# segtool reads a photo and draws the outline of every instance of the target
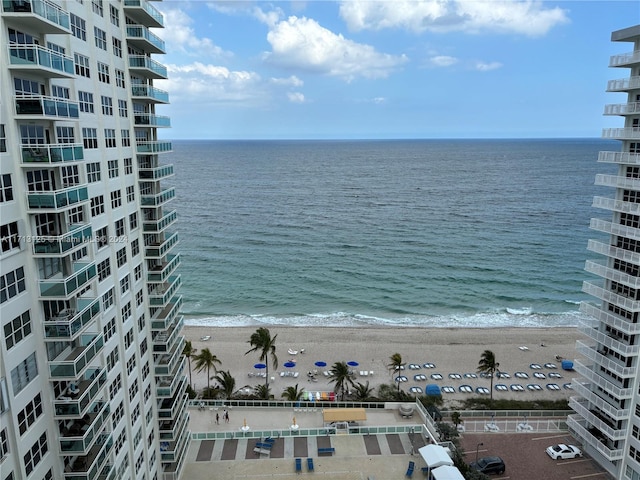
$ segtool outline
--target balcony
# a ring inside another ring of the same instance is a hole
[[[145,52],[163,54],[166,52],[165,43],[161,38],[151,32],[146,26],[138,25],[127,25],[126,38],[127,43],[132,46]]]
[[[181,416],[174,420],[169,420],[160,422],[159,426],[160,436],[160,440],[169,441],[174,441],[178,439],[185,431],[183,428],[183,424],[188,424],[189,416],[187,409]]]
[[[587,384],[584,385],[578,382],[572,382],[573,388],[576,394],[597,407],[614,421],[627,420],[632,412],[629,408],[620,409],[618,405],[613,405],[599,396],[598,396],[597,392],[589,390],[594,386]],[[575,401],[579,402],[582,400],[576,399]]]
[[[48,209],[57,210],[77,205],[79,203],[89,201],[87,186],[81,185],[79,186],[73,186],[54,191],[30,192],[27,194],[28,200],[28,206],[30,210],[37,210],[29,213],[40,213],[41,210]]]
[[[87,455],[107,423],[110,416],[110,409],[108,403],[104,402],[98,402],[95,407],[93,412],[87,414],[81,419],[76,421],[68,428],[64,430],[59,438],[60,448],[63,455],[71,456],[82,455]]]
[[[605,105],[604,115],[620,115],[622,116],[627,115],[636,114],[640,113],[640,102],[632,102],[634,103],[614,104]]]
[[[625,128],[611,128],[603,129],[601,137],[604,139],[623,140],[636,140],[640,139],[640,128],[634,127],[629,127]]]
[[[55,300],[68,299],[75,295],[77,291],[85,286],[85,285],[96,277],[96,268],[95,263],[76,262],[73,265],[74,272],[62,278],[52,278],[44,280],[39,280],[40,296],[44,298],[50,298]]]
[[[72,57],[65,55],[53,50],[37,45],[17,45],[13,44],[9,46],[9,66],[10,70],[26,74],[32,74],[47,78],[73,78],[75,75],[74,61]]]
[[[636,51],[624,54],[614,55],[610,57],[609,67],[630,67],[635,64],[640,62],[640,50],[636,50]]]
[[[167,67],[147,56],[141,55],[129,55],[129,67],[132,72],[147,78],[156,79],[168,79]]]
[[[180,391],[176,393],[176,396],[169,399],[164,399],[161,403],[158,408],[158,416],[160,420],[169,420],[178,418],[179,414],[184,411],[188,398],[184,391]]]
[[[83,298],[79,298],[77,302],[78,307],[78,311],[72,310],[64,310],[53,317],[46,319],[44,323],[45,341],[71,341],[75,340],[85,327],[93,322],[100,313],[100,298],[91,299]]]
[[[605,163],[624,164],[635,165],[640,164],[640,154],[638,153],[625,152],[609,151],[600,151],[598,155],[598,162]]]
[[[172,143],[168,141],[136,141],[136,154],[154,154],[167,153],[172,152]]]
[[[96,367],[88,369],[82,376],[82,379],[76,383],[76,389],[74,393],[67,391],[54,400],[55,419],[79,419],[96,410],[103,401],[98,399],[103,396],[103,388],[107,380],[107,374],[106,367]]]
[[[84,160],[84,150],[82,144],[40,144],[34,145],[24,144],[21,146],[22,154],[22,163],[24,167],[35,167],[42,168],[43,164],[57,164],[69,162],[75,162]]]
[[[185,391],[186,385],[186,378],[182,375],[174,375],[172,376],[162,376],[156,377],[156,394],[158,398],[171,398],[179,391]],[[180,363],[186,363],[186,358],[185,361]]]
[[[608,460],[612,462],[623,458],[624,454],[624,449],[609,448],[605,439],[602,439],[594,435],[587,426],[588,423],[578,415],[569,415],[567,418],[567,424],[570,430],[574,433],[576,437],[596,450]]]
[[[175,188],[171,187],[163,190],[158,193],[141,193],[141,207],[157,207],[161,206],[175,198]]]
[[[621,236],[638,240],[640,237],[640,229],[635,227],[627,226],[600,219],[592,218],[590,222],[590,228],[597,231],[614,235]],[[628,282],[636,283],[635,277],[630,277]],[[625,276],[629,278],[629,275]]]
[[[640,215],[640,203],[618,200],[612,198],[606,197],[595,196],[592,203],[592,207],[611,211],[611,212],[615,211],[625,213],[629,213],[637,215]]]
[[[164,440],[160,442],[161,458],[162,462],[173,462],[179,460],[180,456],[176,454],[181,451],[188,439],[188,435],[185,435],[186,429],[186,423],[182,424],[179,424],[180,430],[177,431],[177,439],[173,441],[168,441]]]
[[[640,311],[640,301],[629,298],[589,281],[584,281],[582,291],[590,295],[600,299],[608,303],[612,303],[623,308],[628,311],[635,312]],[[631,347],[628,345],[620,345],[619,348],[632,348],[636,350],[640,347],[638,345]],[[599,339],[601,343],[605,341],[604,337]],[[590,335],[594,332],[582,332]],[[634,354],[630,351],[624,355]]]
[[[80,224],[78,225],[71,225],[68,232],[62,235],[52,236],[25,237],[32,245],[32,250],[35,256],[41,257],[44,256],[60,256],[67,255],[75,249],[80,248],[88,242],[92,240],[92,225]]]
[[[155,167],[140,167],[138,172],[140,180],[153,181],[157,181],[165,179],[170,177],[174,175],[174,167],[172,163],[168,165],[159,165]]]
[[[134,123],[136,127],[163,128],[170,127],[170,117],[166,116],[162,116],[153,114],[137,113],[134,116]]]
[[[580,311],[597,319],[615,328],[625,334],[634,335],[640,333],[640,323],[635,323],[631,321],[603,310],[602,308],[586,303],[580,303]]]
[[[590,360],[608,370],[623,378],[631,378],[635,376],[635,367],[627,367],[620,361],[612,357],[606,356],[596,349],[596,346],[590,346],[580,340],[576,342],[576,348],[577,352],[583,355]]]
[[[17,94],[16,97],[16,114],[25,119],[38,120],[46,120],[75,119],[79,118],[79,103],[67,99],[38,95]]]
[[[181,294],[171,299],[171,301],[166,304],[160,304],[165,306],[158,312],[153,315],[151,325],[152,331],[164,331],[170,326],[178,315],[182,305],[183,300]]]
[[[626,439],[626,431],[621,429],[616,429],[613,422],[595,408],[589,409],[589,403],[576,397],[570,397],[569,406],[579,415],[605,435],[610,439],[616,441]]]
[[[578,375],[589,381],[593,384],[611,393],[616,399],[630,399],[633,395],[633,388],[622,388],[619,382],[610,377],[606,378],[594,371],[594,365],[588,366],[583,364],[580,360],[576,359],[574,362],[574,368]],[[573,382],[575,389],[575,382]]]
[[[640,89],[640,76],[634,76],[630,77],[608,81],[606,92],[623,92],[628,91],[634,89]]]
[[[640,189],[640,178],[636,178],[619,175],[597,174],[595,180],[595,185],[609,187],[620,188],[633,189],[637,190]]]
[[[177,372],[175,367],[183,360],[182,352],[185,342],[184,337],[180,336],[176,338],[179,340],[176,344],[175,342],[173,351],[162,355],[154,354],[154,376],[162,376],[173,375]]]
[[[64,379],[71,381],[78,379],[89,366],[89,364],[93,361],[104,345],[104,339],[103,334],[86,334],[81,336],[79,341],[80,345],[73,348],[66,349],[54,360],[48,362],[50,374],[51,378],[63,380]]]
[[[152,283],[161,283],[165,282],[168,277],[175,271],[180,264],[180,257],[179,253],[174,255],[167,255],[167,261],[162,263],[158,265],[148,266],[149,270],[147,276],[147,282]]]
[[[164,241],[150,243],[145,246],[145,253],[144,255],[146,259],[162,259],[178,242],[178,233],[176,232],[167,237]]]
[[[145,26],[150,27],[162,28],[164,26],[162,14],[146,0],[124,0],[124,10],[127,16],[138,23]]]
[[[104,433],[99,436],[94,445],[90,450],[87,455],[77,457],[73,464],[65,468],[64,480],[97,480],[101,478],[102,474],[105,470],[113,445],[113,440],[110,433]]]
[[[165,91],[155,87],[149,85],[139,84],[133,84],[132,87],[132,97],[138,101],[143,100],[147,103],[162,103],[164,104],[169,103],[169,94]]]
[[[640,346],[636,345],[629,345],[622,342],[615,338],[584,322],[579,323],[578,330],[588,337],[595,341],[599,344],[608,348],[624,356],[637,356]]]
[[[162,284],[162,285],[150,292],[150,306],[155,307],[159,307],[167,305],[181,286],[181,279],[180,274],[169,278],[167,283]]]
[[[159,219],[149,219],[145,218],[143,221],[143,233],[159,233],[163,231],[171,225],[177,220],[177,211],[173,210],[164,215]]]
[[[70,17],[69,13],[61,8],[53,2],[46,0],[2,0],[4,16],[8,19],[12,19],[19,20],[20,24],[29,30],[33,30],[45,34],[70,34]]]
[[[633,252],[599,241],[591,239],[588,242],[587,250],[612,258],[621,260],[636,264],[640,264],[640,253]]]

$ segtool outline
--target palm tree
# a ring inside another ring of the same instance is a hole
[[[189,370],[189,375],[190,385],[193,389],[192,374],[191,364],[191,360],[195,355],[197,349],[193,348],[191,341],[186,341],[185,345],[183,349],[182,355],[187,358],[188,362]]]
[[[259,385],[255,386],[254,390],[254,394],[255,394],[257,398],[262,399],[268,400],[270,398],[271,394],[268,384],[264,384],[266,385]]]
[[[331,383],[335,383],[334,392],[336,393],[340,392],[340,400],[343,401],[345,394],[346,386],[354,386],[354,382],[352,375],[350,371],[350,367],[344,362],[335,362],[331,369],[331,373],[329,377]]]
[[[499,363],[496,362],[495,355],[491,350],[485,350],[482,354],[477,369],[478,373],[484,373],[489,375],[490,379],[490,396],[491,402],[493,397],[493,381],[495,374],[499,367]]]
[[[225,395],[226,400],[227,399],[231,398],[235,390],[235,386],[236,382],[234,377],[231,375],[230,371],[220,371],[214,378],[218,383],[222,389]]]
[[[392,377],[394,373],[400,374],[403,367],[404,367],[405,363],[403,363],[401,353],[394,353],[390,358],[391,363],[386,366],[390,370]],[[396,382],[398,391],[400,391],[400,382]]]
[[[354,392],[355,400],[360,401],[366,401],[372,398],[372,394],[374,389],[369,386],[368,380],[365,385],[359,382],[355,383]]]
[[[299,401],[302,397],[304,393],[304,388],[298,389],[298,383],[294,386],[290,386],[285,389],[282,395],[283,398],[289,401]]]
[[[196,361],[195,366],[197,372],[199,372],[206,369],[207,373],[207,391],[211,390],[210,389],[210,369],[213,368],[215,373],[217,373],[216,364],[221,364],[221,362],[208,348],[204,348],[199,354],[194,357]]]
[[[276,354],[276,349],[275,342],[277,335],[271,337],[269,329],[264,327],[259,327],[251,336],[249,342],[253,348],[247,351],[245,355],[259,350],[260,354],[259,360],[265,363],[266,366],[265,385],[268,391],[269,383],[269,355],[271,358],[275,370],[278,366],[278,360]]]

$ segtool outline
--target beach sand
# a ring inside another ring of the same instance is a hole
[[[275,372],[270,361],[269,376],[275,379],[269,384],[276,399],[280,398],[285,387],[296,385],[308,391],[330,391],[334,387],[321,373],[337,361],[355,361],[356,382],[368,383],[374,388],[383,383],[394,383],[393,377],[388,370],[389,358],[393,353],[400,353],[404,362],[420,364],[433,363],[436,368],[415,370],[405,369],[403,373],[409,380],[400,386],[406,392],[413,386],[425,387],[427,383],[456,387],[456,394],[442,394],[445,400],[459,400],[469,395],[457,392],[458,386],[465,384],[489,388],[491,380],[482,378],[465,378],[458,380],[448,378],[449,373],[476,373],[481,354],[486,350],[494,352],[500,371],[508,373],[512,377],[493,381],[507,385],[536,383],[542,386],[543,391],[507,392],[494,391],[493,398],[535,399],[555,399],[568,398],[573,392],[563,388],[563,384],[571,382],[576,373],[562,370],[558,356],[571,360],[576,357],[576,340],[582,337],[576,328],[388,328],[296,327],[268,326],[272,336],[276,335],[276,353],[279,365]],[[197,352],[208,347],[221,361],[218,370],[229,370],[236,380],[236,387],[252,387],[264,383],[265,379],[252,375],[265,370],[256,370],[253,365],[259,362],[259,353],[244,354],[252,347],[248,342],[251,335],[259,327],[220,327],[185,326],[183,332]],[[195,372],[192,359],[192,378],[195,389],[200,391],[207,386],[206,371]],[[557,372],[562,378],[533,378],[532,362],[542,365],[541,373]],[[318,382],[311,382],[307,376],[307,371],[319,370]],[[298,378],[280,376],[281,371],[298,371]],[[529,379],[513,378],[516,371],[527,372]],[[560,391],[552,391],[545,388],[549,382],[560,386]],[[414,374],[425,374],[427,381],[413,381]],[[437,381],[429,378],[432,373],[440,373],[444,379]],[[294,360],[296,368],[284,368],[283,363]],[[313,364],[319,361],[327,362],[327,368],[318,368]],[[558,366],[554,371],[543,366],[548,362]],[[360,375],[360,371],[373,372],[365,377]],[[289,354],[289,349],[299,352],[295,355]],[[202,341],[204,336],[210,336],[210,340]]]

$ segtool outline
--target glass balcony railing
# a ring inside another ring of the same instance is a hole
[[[77,312],[73,310],[66,310],[54,317],[46,319],[44,323],[45,338],[50,341],[70,341],[74,340],[76,335],[80,333],[87,325],[91,324],[100,312],[100,298],[91,299],[81,298],[77,302],[78,308]]]
[[[167,283],[164,284],[159,288],[155,290],[150,293],[150,305],[154,307],[164,306],[171,300],[181,285],[181,275],[176,275],[169,278]]]
[[[69,13],[61,8],[53,2],[46,0],[2,0],[3,10],[4,14],[19,14],[21,19],[32,18],[31,27],[42,33],[50,33],[55,34],[70,33],[70,17]]]
[[[78,225],[71,225],[68,232],[63,235],[53,236],[46,236],[34,237],[32,242],[33,248],[33,253],[37,255],[65,255],[74,249],[83,245],[92,240],[92,225],[80,224]]]
[[[123,5],[128,16],[143,25],[150,27],[155,27],[159,28],[164,26],[163,17],[161,13],[146,0],[125,0]]]
[[[79,118],[79,106],[78,102],[71,101],[67,99],[52,97],[41,95],[33,95],[21,94],[16,97],[16,115],[35,117],[53,117],[53,119],[64,118]]]
[[[162,79],[168,79],[167,67],[147,56],[141,55],[129,55],[129,67],[139,73],[149,78]]]
[[[135,126],[140,127],[155,127],[153,128],[169,127],[171,126],[170,121],[170,117],[166,116],[162,116],[153,114],[148,114],[136,113],[134,117]]]
[[[160,165],[154,168],[147,168],[141,167],[139,170],[139,178],[143,180],[159,180],[167,178],[174,175],[174,166],[171,164],[167,165]]]
[[[168,92],[152,86],[148,85],[144,85],[134,84],[132,87],[132,96],[135,98],[143,98],[148,100],[154,103],[169,103],[169,96]]]
[[[97,402],[92,412],[88,413],[81,419],[75,422],[63,432],[59,438],[61,451],[63,455],[86,455],[103,429],[105,424],[109,420],[110,409],[107,402]]]
[[[150,283],[160,283],[165,282],[167,278],[180,264],[180,257],[179,253],[174,255],[167,255],[167,262],[162,263],[162,264],[149,267],[149,271],[147,275],[147,281]]]
[[[30,192],[27,194],[28,200],[28,205],[30,209],[59,209],[75,205],[88,200],[88,190],[86,186],[74,186],[59,190],[46,192]]]
[[[41,297],[52,297],[58,299],[64,299],[69,298],[76,293],[76,291],[82,288],[97,275],[95,263],[88,263],[78,262],[73,264],[74,272],[64,278],[48,279],[39,281],[40,293]]]
[[[169,201],[175,198],[175,187],[170,187],[156,194],[141,194],[141,207],[156,207],[160,206]]]
[[[151,53],[165,53],[165,42],[159,37],[151,32],[147,27],[139,25],[127,25],[127,41],[135,46],[138,46],[144,50]]]
[[[38,70],[39,75],[54,77],[72,78],[75,74],[74,62],[73,58],[50,49],[37,45],[9,45],[9,62],[12,67],[23,68],[27,67],[29,71]]]
[[[104,338],[102,334],[85,334],[80,337],[80,346],[73,348],[70,352],[66,351],[61,354],[54,360],[49,362],[49,366],[50,376],[55,379],[65,379],[74,380],[78,379],[83,372],[100,351],[104,344]]]
[[[168,212],[159,219],[143,219],[143,233],[158,233],[163,231],[177,220],[178,215],[176,209]]]
[[[105,468],[108,462],[113,445],[113,440],[110,433],[105,432],[100,434],[95,443],[86,456],[78,456],[71,465],[69,469],[65,469],[64,480],[99,480],[103,471],[112,471],[111,466],[108,470]]]
[[[182,295],[176,295],[170,302],[165,304],[164,308],[152,318],[151,327],[153,331],[163,331],[170,327],[173,322],[178,315],[183,303]]]
[[[156,354],[166,353],[172,350],[175,344],[181,336],[182,329],[184,325],[184,318],[180,317],[177,321],[170,325],[166,331],[160,332],[154,332],[153,341],[153,353]]]
[[[136,144],[137,147],[136,152],[139,154],[154,154],[172,152],[172,143],[169,141],[137,141]]]
[[[54,163],[74,162],[84,160],[84,150],[82,144],[38,144],[34,145],[26,144],[21,145],[22,155],[22,163],[25,164],[39,163],[37,164],[47,163],[56,164]]]
[[[155,258],[160,259],[166,255],[179,241],[178,235],[177,231],[165,239],[164,241],[151,243],[145,247],[145,258]]]
[[[96,409],[102,401],[97,399],[102,397],[103,390],[107,380],[107,374],[106,367],[98,367],[94,368],[90,368],[83,374],[82,378],[77,384],[77,393],[73,396],[66,392],[54,400],[55,417],[61,419],[79,419]]]

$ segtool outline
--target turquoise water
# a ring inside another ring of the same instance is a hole
[[[184,303],[187,324],[230,326],[266,324],[300,325],[511,326],[575,326],[581,317],[577,305],[588,298],[580,289],[588,274],[584,272],[587,240],[598,236],[588,229],[590,217],[608,215],[590,207],[594,194],[609,194],[593,186],[595,175],[611,168],[596,161],[599,150],[619,150],[618,143],[599,140],[544,140],[302,141],[176,141],[166,160],[175,164],[176,176],[169,182],[176,186],[178,198],[172,204],[178,210]]]

